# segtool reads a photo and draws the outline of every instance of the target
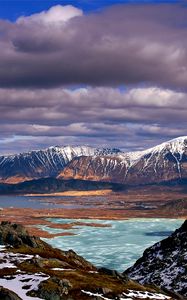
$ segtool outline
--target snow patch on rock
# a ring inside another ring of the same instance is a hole
[[[43,281],[48,279],[49,277],[44,274],[40,273],[36,273],[31,275],[27,274],[19,274],[11,276],[4,276],[4,278],[0,278],[0,286],[2,286],[16,293],[21,299],[28,300],[40,300],[43,298],[34,297],[30,297],[26,295],[29,291],[38,289],[38,285]],[[24,286],[28,286],[29,287],[28,289],[24,289]]]
[[[151,293],[147,291],[141,291],[129,290],[126,292],[122,293],[121,298],[120,296],[119,300],[128,300],[141,299],[145,299],[164,300],[171,299],[171,297],[165,295],[160,293]],[[107,300],[115,300],[116,298],[114,299],[106,297],[103,295],[99,293],[93,293],[88,291],[82,290],[82,294],[83,293],[91,297],[99,297],[100,299]]]

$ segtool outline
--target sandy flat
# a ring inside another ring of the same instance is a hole
[[[106,190],[98,190],[82,191],[69,191],[53,193],[37,194],[26,194],[23,196],[50,196],[48,197],[52,196],[54,197],[55,196],[100,196],[107,195],[112,193],[112,190],[108,189]]]

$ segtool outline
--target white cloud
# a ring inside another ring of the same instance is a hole
[[[83,15],[83,11],[71,5],[61,6],[62,5],[57,5],[50,8],[50,9],[46,11],[42,11],[41,13],[37,13],[27,17],[28,16],[23,16],[17,19],[17,23],[20,24],[31,22],[42,23],[48,24],[61,23],[65,22],[77,16],[81,16]]]
[[[177,108],[186,107],[186,103],[187,95],[186,93],[178,92],[172,90],[159,88],[157,87],[150,87],[146,88],[135,88],[128,91],[127,97],[131,103],[132,103],[143,106],[164,107],[175,107]]]
[[[89,87],[79,88],[73,90],[65,88],[39,89],[16,89],[0,88],[0,107],[17,107],[25,109],[29,107],[33,108],[44,107],[48,108],[50,107],[64,110],[65,106],[67,110],[81,108],[86,110],[91,108],[93,110],[94,108],[113,109],[123,109],[135,106],[145,108],[164,108],[187,109],[187,93],[156,87],[134,88],[121,91],[117,88],[103,87],[95,88]]]

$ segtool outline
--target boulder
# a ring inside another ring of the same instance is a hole
[[[28,232],[23,226],[19,224],[15,224],[7,221],[3,221],[0,225],[0,245],[10,245],[14,247],[19,247],[23,245],[28,246],[33,248],[44,247],[45,245],[45,243],[38,238],[34,236],[30,236]]]
[[[115,270],[113,270],[106,268],[103,267],[98,269],[99,273],[107,275],[114,277],[123,281],[127,281],[126,282],[129,280],[128,276],[117,271]]]
[[[3,300],[22,300],[17,294],[12,291],[9,290],[1,286],[0,289],[0,299]]]

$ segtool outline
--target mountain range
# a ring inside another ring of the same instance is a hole
[[[43,150],[38,150],[14,155],[0,156],[0,183],[7,183],[15,184],[27,181],[45,178],[55,178],[58,180],[84,180],[89,181],[115,183],[130,186],[135,185],[156,184],[173,180],[181,180],[187,178],[187,136],[174,139],[149,149],[141,151],[129,152],[124,152],[119,149],[99,148],[95,148],[86,146],[76,147],[67,146],[63,147],[53,147]]]

